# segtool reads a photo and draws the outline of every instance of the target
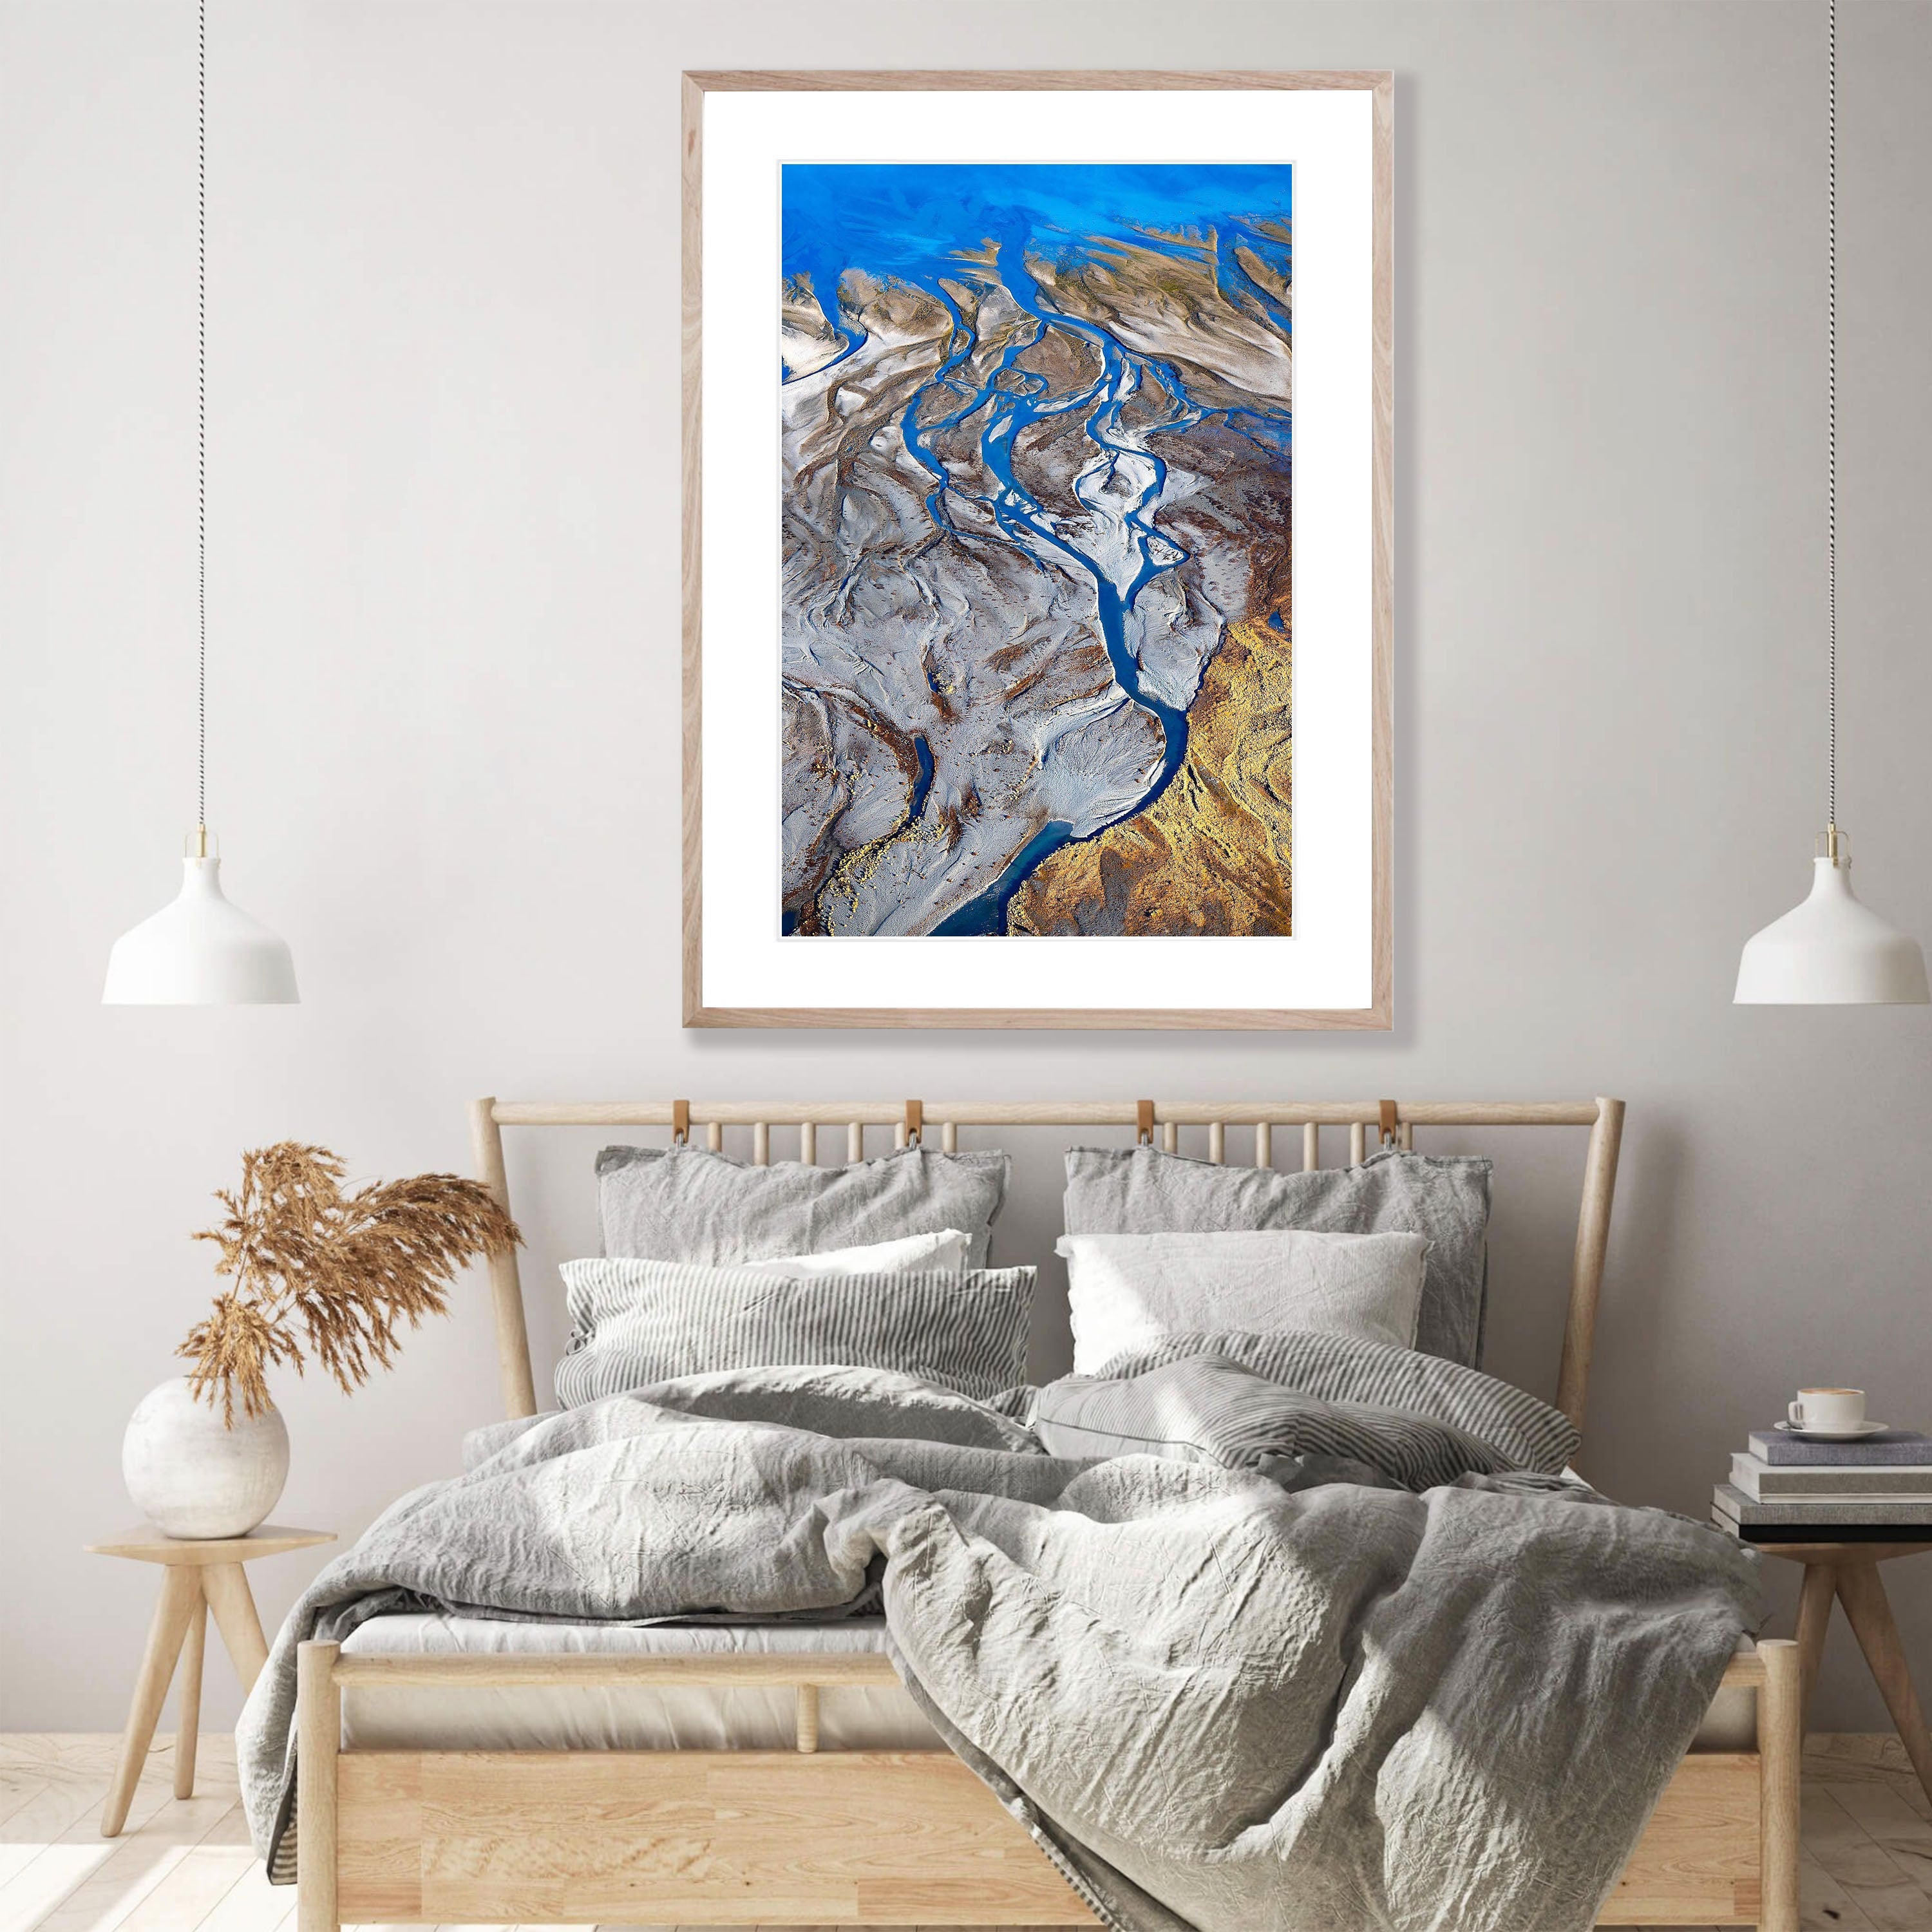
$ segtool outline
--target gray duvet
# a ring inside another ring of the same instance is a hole
[[[394,1610],[432,1606],[523,1619],[827,1618],[884,1608],[898,1670],[942,1736],[1024,1824],[1106,1923],[1128,1932],[1212,1928],[1562,1932],[1589,1925],[1758,1610],[1754,1557],[1708,1528],[1532,1475],[1471,1473],[1414,1494],[1371,1466],[1346,1482],[1277,1457],[1268,1474],[1144,1454],[1082,1462],[1050,1457],[1012,1418],[905,1377],[852,1369],[773,1369],[690,1378],[482,1435],[464,1476],[406,1496],[316,1580],[284,1626],[238,1732],[244,1794],[256,1844],[280,1880],[293,1875],[295,1646]]]

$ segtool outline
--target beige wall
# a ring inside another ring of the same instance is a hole
[[[1822,7],[1814,4],[848,4],[839,8],[212,0],[211,254],[211,812],[236,896],[293,942],[307,1002],[296,1010],[105,1011],[96,1003],[112,938],[172,890],[174,842],[193,818],[193,9],[190,2],[0,5],[0,650],[4,651],[4,1727],[116,1724],[131,1679],[152,1578],[78,1552],[130,1515],[118,1471],[122,1423],[210,1291],[209,1251],[185,1240],[244,1145],[297,1136],[340,1149],[360,1172],[462,1165],[472,1094],[1582,1096],[1621,1094],[1631,1106],[1587,1466],[1629,1500],[1700,1513],[1745,1430],[1820,1378],[1865,1384],[1878,1414],[1932,1420],[1932,1013],[1733,1010],[1737,947],[1806,878],[1822,811]],[[1388,66],[1398,71],[1398,1023],[1392,1036],[694,1036],[680,1032],[676,988],[676,76],[688,65]],[[1932,8],[1867,0],[1844,20],[1842,796],[1874,902],[1931,938],[1924,526],[1932,495]],[[314,1380],[284,1383],[296,1450],[282,1519],[355,1532],[401,1488],[452,1468],[460,1430],[494,1412],[481,1282],[352,1402]],[[1503,1142],[1492,1361],[1546,1388],[1580,1141],[1559,1152]],[[514,1156],[536,1280],[590,1237],[589,1140]],[[1049,1146],[1004,1226],[1009,1257],[1045,1257],[1056,1210]],[[1835,1639],[1822,1720],[1874,1728],[1882,1713]],[[1932,1562],[1895,1572],[1909,1640],[1932,1676]],[[316,1563],[279,1558],[257,1571],[265,1616],[280,1615]]]

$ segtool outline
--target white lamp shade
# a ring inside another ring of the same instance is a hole
[[[1932,998],[1921,946],[1856,899],[1851,888],[1849,859],[1818,856],[1810,893],[1798,906],[1752,937],[1743,949],[1734,998],[1738,1004],[1927,1004]]]
[[[297,1003],[298,998],[290,950],[278,936],[227,900],[221,890],[218,856],[190,856],[183,860],[184,880],[175,901],[117,940],[110,956],[103,998],[104,1004],[210,1005]]]

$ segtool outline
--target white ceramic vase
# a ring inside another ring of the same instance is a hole
[[[138,1508],[167,1536],[185,1539],[215,1539],[244,1535],[265,1520],[281,1494],[289,1469],[289,1442],[284,1418],[272,1406],[256,1418],[236,1414],[232,1428],[224,1426],[220,1408],[194,1398],[185,1377],[171,1379],[152,1390],[136,1408],[123,1440],[123,1474],[128,1492]]]

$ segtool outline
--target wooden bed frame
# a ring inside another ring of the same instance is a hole
[[[818,1698],[824,1687],[898,1682],[883,1655],[345,1657],[334,1643],[307,1642],[298,1652],[298,1932],[334,1932],[341,1923],[1076,1925],[1096,1921],[1059,1871],[968,1768],[946,1752],[818,1751]],[[1346,1129],[1352,1164],[1364,1158],[1369,1136],[1408,1148],[1417,1127],[1586,1126],[1589,1131],[1557,1404],[1581,1427],[1624,1113],[1622,1103],[1152,1103],[509,1104],[482,1099],[471,1110],[478,1171],[508,1208],[502,1126],[669,1127],[681,1139],[701,1126],[716,1150],[728,1126],[750,1128],[753,1159],[769,1161],[772,1126],[797,1128],[801,1158],[815,1161],[818,1129],[844,1127],[848,1159],[863,1158],[866,1127],[889,1129],[902,1147],[936,1124],[950,1151],[961,1127],[1126,1127],[1175,1150],[1181,1127],[1206,1127],[1208,1158],[1226,1159],[1229,1127],[1252,1127],[1256,1164],[1271,1165],[1275,1129],[1300,1129],[1304,1166],[1318,1166],[1322,1128]],[[1796,1932],[1802,1678],[1796,1646],[1768,1640],[1728,1666],[1723,1683],[1756,1696],[1756,1749],[1694,1753],[1681,1763],[1609,1900],[1600,1922],[1614,1924],[1759,1924],[1767,1932]],[[402,1685],[625,1684],[790,1687],[796,1698],[795,1751],[449,1751],[340,1749],[340,1693]],[[512,1418],[538,1412],[518,1264],[512,1253],[492,1264],[492,1286],[505,1408]]]

